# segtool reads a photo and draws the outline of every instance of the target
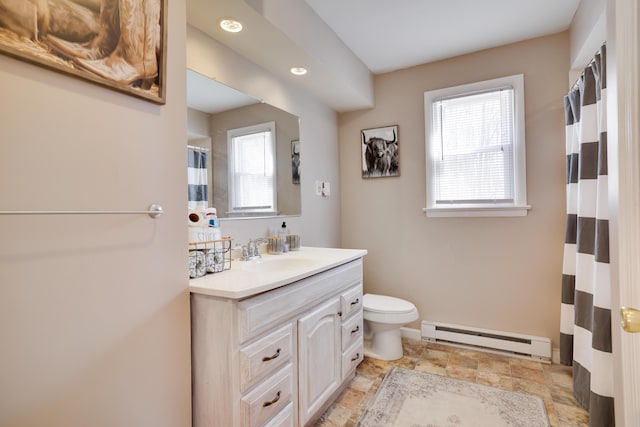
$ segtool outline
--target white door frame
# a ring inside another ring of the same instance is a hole
[[[607,0],[607,114],[610,216],[612,307],[612,337],[613,341],[615,410],[617,427],[637,427],[640,417],[640,334],[629,334],[620,329],[620,307],[628,306],[640,309],[640,85],[639,77],[640,65],[639,49],[640,45],[638,0]]]

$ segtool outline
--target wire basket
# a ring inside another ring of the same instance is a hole
[[[231,243],[232,239],[229,237],[224,237],[219,240],[213,240],[198,242],[189,242],[189,274],[190,278],[196,278],[205,276],[207,274],[217,273],[231,269]]]

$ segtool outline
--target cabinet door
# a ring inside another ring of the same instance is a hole
[[[339,315],[340,307],[340,299],[336,297],[314,309],[298,320],[299,388],[300,405],[299,409],[300,425],[304,425],[320,408],[339,386],[341,382],[341,340],[340,333],[341,319]]]

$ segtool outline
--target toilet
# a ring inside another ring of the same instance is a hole
[[[365,356],[383,360],[396,360],[402,358],[403,354],[400,327],[419,319],[419,313],[413,304],[405,300],[388,296],[372,294],[364,294],[363,299],[363,313],[365,329],[364,344],[364,352]]]

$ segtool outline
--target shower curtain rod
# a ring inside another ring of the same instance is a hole
[[[88,211],[81,211],[75,210],[59,211],[45,210],[39,211],[35,210],[13,211],[0,211],[0,215],[108,215],[137,214],[145,214],[154,219],[164,214],[164,210],[161,205],[153,204],[145,211],[128,210],[118,211],[106,211],[102,210]]]
[[[187,144],[187,148],[190,149],[197,151],[202,151],[209,152],[210,150],[209,148],[196,146],[188,145]]]
[[[603,50],[599,49],[593,54],[593,55],[591,60],[588,62],[580,73],[579,77],[576,80],[570,87],[570,91],[577,89],[581,80],[584,76],[584,70],[588,67],[590,67],[595,61],[595,57]],[[606,41],[600,46],[606,46]]]

